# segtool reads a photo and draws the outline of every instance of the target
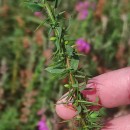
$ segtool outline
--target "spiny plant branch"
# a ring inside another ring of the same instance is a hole
[[[79,90],[78,84],[76,88],[72,87],[77,83],[75,83],[76,79],[75,80],[74,72],[73,74],[70,70],[69,74],[69,78],[70,82],[69,86],[70,86],[72,90],[71,92],[71,96],[67,98],[68,100],[72,98],[71,97],[73,98],[74,102],[73,104],[74,106],[77,110],[78,111],[79,115],[79,128],[81,129],[90,130],[94,128],[94,129],[98,129],[101,128],[97,125],[99,124],[96,124],[97,127],[94,126],[94,123],[92,124],[93,126],[89,126],[88,119],[86,121],[86,118],[83,111],[85,107],[86,110],[86,106],[83,106],[85,105],[79,102],[76,101],[80,100],[84,100],[80,98],[82,97],[82,96]],[[52,10],[48,3],[46,1],[45,5],[47,10],[48,15],[50,18],[50,19],[54,26],[55,26],[56,22],[54,21],[56,21],[52,12],[50,11]],[[69,56],[65,56],[67,55],[65,54],[67,50],[64,50],[63,53],[66,59],[67,69],[70,69],[71,68],[70,61],[72,57]],[[54,30],[56,37],[60,38],[59,37],[59,33],[58,30],[54,28],[53,30]],[[62,36],[64,40],[64,33]],[[74,49],[73,51],[76,53]],[[88,116],[88,112],[86,115]],[[64,41],[63,44],[64,46]],[[77,109],[82,109],[80,110]],[[73,49],[72,47],[71,49]],[[63,28],[62,29],[63,31]],[[65,46],[64,47],[65,49]]]
[[[61,23],[61,16],[62,12],[58,13],[57,9],[59,1],[60,0],[42,0],[44,1],[37,3],[27,2],[25,3],[29,6],[38,7],[36,8],[42,9],[42,8],[46,11],[47,15],[47,19],[42,23],[44,23],[48,24],[50,26],[50,30],[54,32],[54,36],[50,38],[54,43],[55,45],[55,51],[54,53],[53,64],[45,69],[56,77],[62,79],[66,77],[68,77],[70,82],[64,85],[67,89],[68,87],[69,92],[66,99],[66,104],[68,104],[71,100],[73,106],[77,111],[77,116],[74,118],[77,123],[77,126],[76,126],[78,130],[98,130],[100,129],[102,125],[100,121],[101,117],[102,109],[98,111],[94,111],[90,109],[91,106],[100,105],[97,103],[93,103],[89,101],[86,100],[86,99],[81,93],[82,90],[87,89],[86,86],[86,78],[82,78],[83,82],[81,83],[79,82],[77,77],[75,76],[77,75],[80,77],[86,77],[79,69],[79,55],[74,48],[74,43],[70,40],[65,37],[69,34],[67,34],[67,27],[63,24],[62,26]]]

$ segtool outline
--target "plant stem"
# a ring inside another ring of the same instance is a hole
[[[55,25],[56,24],[54,15],[53,14],[49,5],[47,1],[45,4],[45,5],[47,12],[48,15],[53,25]],[[56,36],[59,36],[59,33],[57,29],[55,27],[54,29]]]
[[[74,76],[72,72],[70,72],[69,75],[69,79],[71,83],[71,87],[72,93],[71,98],[70,96],[68,100],[72,99],[73,98],[75,102],[78,98],[78,95],[77,95],[79,91],[79,89],[78,88],[74,88],[72,87],[74,83],[75,84]],[[48,3],[46,1],[45,6],[47,10],[47,13],[53,25],[57,24],[56,23],[55,21],[56,21],[54,16]],[[70,62],[71,58],[67,56],[66,57],[66,61],[67,69],[71,68],[70,67]],[[85,117],[83,115],[85,114],[81,113],[80,115],[82,124],[84,125],[82,126],[86,126],[86,122],[85,122],[83,117]],[[55,34],[58,38],[59,37],[59,33],[57,29],[55,27],[54,30]],[[63,38],[64,40],[64,36],[63,34]],[[64,51],[63,53],[65,53]]]
[[[68,51],[66,47],[65,40],[65,36],[64,29],[61,25],[60,27],[60,21],[57,20],[55,13],[52,8],[48,3],[47,0],[44,4],[45,9],[46,9],[50,24],[51,28],[54,32],[55,36],[58,41],[59,52],[57,53],[58,57],[56,60],[62,56],[64,60],[64,62],[63,62],[66,66],[66,67],[64,66],[66,70],[68,70],[70,71],[66,73],[69,75],[69,83],[68,83],[70,87],[69,88],[69,94],[67,98],[66,99],[66,103],[73,99],[73,101],[72,103],[74,107],[77,111],[80,118],[78,121],[79,123],[80,121],[79,127],[83,130],[88,130],[89,127],[91,127],[90,130],[93,130],[93,127],[95,130],[95,125],[94,127],[92,123],[89,123],[92,121],[89,119],[89,115],[93,113],[91,111],[89,114],[89,108],[87,108],[87,104],[88,106],[90,105],[82,95],[79,90],[78,84],[79,84],[75,75],[75,72],[77,72],[77,70],[73,69],[75,71],[71,71],[71,63],[72,59],[76,59],[75,58],[73,54],[72,55],[66,52]],[[77,52],[71,48],[72,46],[68,45],[71,47],[69,49],[73,51],[74,54],[78,56]],[[79,100],[80,100],[86,102],[84,105],[81,101],[80,103]],[[59,31],[58,27],[59,28],[61,28],[59,29],[63,31]],[[93,106],[94,104],[95,103],[90,104]],[[78,85],[75,87],[73,86]],[[78,119],[77,117],[76,119]],[[57,43],[56,44],[57,46]]]
[[[71,84],[74,84],[73,75],[70,71],[70,78]],[[67,68],[70,68],[70,60],[67,56],[66,62],[67,64]]]

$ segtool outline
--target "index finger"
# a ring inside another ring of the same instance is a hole
[[[130,104],[130,67],[126,67],[128,68],[125,68],[117,70],[100,75],[90,80],[88,85],[87,86],[87,87],[94,88],[93,91],[83,91],[83,94],[90,100],[94,102],[96,99],[98,97],[100,101],[101,105],[107,108],[117,107],[118,106]],[[56,111],[59,116],[64,119],[69,119],[75,116],[76,115],[76,111],[67,107],[63,104],[61,104],[56,106]]]
[[[126,67],[128,68],[125,68],[109,72],[98,76],[93,78],[90,82],[89,80],[90,84],[87,86],[90,87],[95,88],[95,93],[89,94],[89,92],[88,91],[84,92],[86,91],[83,92],[86,96],[88,98],[92,101],[94,101],[96,97],[99,97],[101,105],[107,108],[117,107],[118,106],[130,104],[130,67]]]

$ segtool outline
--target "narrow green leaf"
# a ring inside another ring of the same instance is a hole
[[[57,51],[60,50],[60,43],[58,39],[56,39],[55,43]]]
[[[55,0],[55,8],[57,8],[61,1],[62,0]]]
[[[97,111],[96,111],[91,114],[90,115],[91,118],[97,118],[99,116],[99,112]]]
[[[62,27],[56,27],[56,28],[58,31],[59,41],[61,41],[62,31]]]
[[[49,67],[44,70],[46,70],[51,73],[54,74],[58,74],[63,73],[66,69],[55,68],[53,67]]]
[[[80,75],[75,75],[75,77],[84,79],[86,76]]]
[[[55,8],[57,8],[58,4],[58,0],[55,0]]]
[[[66,47],[66,51],[68,56],[73,56],[74,49],[69,45],[64,46]]]
[[[99,111],[100,115],[102,116],[106,116],[106,108],[101,108]]]
[[[64,73],[58,74],[54,73],[53,79],[58,80],[65,79],[68,75],[67,71],[62,72]]]
[[[82,108],[81,108],[80,104],[77,108],[78,114],[81,113]]]
[[[68,84],[65,84],[64,87],[68,88],[72,87]]]
[[[41,24],[34,30],[37,31],[41,26],[45,25],[46,22],[47,24],[48,19],[44,20],[46,21],[41,22]]]
[[[73,59],[71,59],[70,65],[72,69],[77,70],[78,69],[79,61],[79,57],[78,56],[74,56]]]
[[[73,84],[72,87],[77,87],[78,89],[78,84]]]
[[[48,32],[48,35],[51,35],[52,29],[51,27]]]
[[[34,11],[41,11],[43,7],[43,5],[37,3],[29,2],[24,2],[25,7],[26,6]]]
[[[56,37],[50,37],[51,42],[52,41],[55,41],[56,39]]]

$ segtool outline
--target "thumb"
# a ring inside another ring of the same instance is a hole
[[[102,130],[130,130],[130,115],[126,115],[126,116],[119,117],[107,122],[105,126],[104,126]]]
[[[65,104],[66,102],[66,98],[62,98],[64,99],[58,101],[56,107],[56,112],[62,119],[67,120],[72,119],[75,115],[76,117],[76,113],[77,113],[75,109],[73,108],[72,104]]]

